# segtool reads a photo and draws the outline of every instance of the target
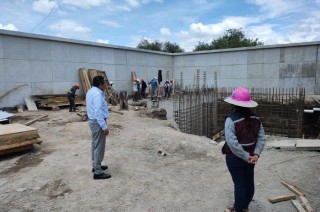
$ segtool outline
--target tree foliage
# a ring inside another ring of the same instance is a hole
[[[224,36],[217,39],[212,40],[212,42],[210,43],[201,42],[197,45],[193,51],[201,51],[217,49],[235,48],[242,47],[258,46],[263,45],[263,42],[259,41],[259,39],[258,38],[254,39],[246,38],[244,31],[240,28],[241,29],[230,29],[226,30]]]
[[[141,40],[137,46],[137,48],[142,49],[146,49],[150,50],[166,52],[173,53],[179,53],[184,52],[184,48],[183,50],[178,44],[167,41],[163,43],[162,42],[157,40],[153,42],[149,42],[148,40],[144,39],[145,40]]]

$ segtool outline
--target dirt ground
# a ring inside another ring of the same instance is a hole
[[[207,138],[179,132],[173,120],[162,120],[140,117],[140,112],[132,110],[124,111],[123,115],[111,113],[108,123],[110,130],[110,134],[107,138],[106,153],[104,163],[110,167],[107,171],[113,178],[106,180],[93,180],[91,170],[91,134],[87,123],[82,121],[82,118],[74,113],[69,113],[66,108],[59,111],[42,111],[17,113],[12,122],[22,123],[48,113],[48,118],[30,125],[37,128],[43,144],[36,146],[32,152],[22,153],[0,158],[0,211],[139,211],[211,211],[220,212],[224,211],[225,207],[233,205],[233,185],[222,154],[220,150],[222,145]],[[280,183],[282,179],[298,187],[304,192],[312,207],[320,212],[320,153],[309,151],[281,151],[266,147],[255,169],[255,176],[256,192],[253,201],[250,205],[250,211],[260,211],[267,212],[272,211],[287,212],[296,211],[290,201],[272,204],[268,202],[268,197],[292,193]],[[283,138],[268,136],[268,142],[288,138]],[[169,154],[164,156],[158,153],[162,148]]]

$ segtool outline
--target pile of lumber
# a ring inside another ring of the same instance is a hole
[[[0,155],[2,155],[14,152],[28,150],[33,148],[33,144],[39,144],[43,141],[36,140],[40,137],[36,128],[31,127],[21,124],[16,123],[14,124],[0,125]]]
[[[55,95],[38,95],[34,96],[36,105],[38,105],[38,108],[51,109],[58,109],[61,107],[67,107],[69,106],[69,102],[66,94],[57,94]],[[81,105],[85,105],[85,102],[82,96],[76,96],[75,100],[75,103],[77,106]]]
[[[92,86],[92,82],[94,77],[97,76],[101,76],[103,77],[107,88],[106,89],[105,96],[108,103],[110,103],[109,101],[112,94],[112,91],[111,86],[109,82],[109,80],[105,71],[102,71],[94,69],[89,69],[88,71],[84,68],[80,68],[79,71],[79,73],[82,85],[84,89],[85,95]]]
[[[268,198],[269,202],[274,203],[291,200],[291,202],[298,212],[315,212],[315,211],[310,204],[306,198],[304,193],[301,190],[285,181],[282,180],[281,183],[291,191],[295,194],[293,194],[283,195],[270,197]]]

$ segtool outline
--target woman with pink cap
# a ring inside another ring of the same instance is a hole
[[[250,109],[255,107],[259,104],[252,100],[249,91],[245,88],[239,87],[234,90],[231,96],[224,99],[224,101],[233,105],[233,109],[227,116],[225,120],[225,138],[226,142],[222,149],[222,153],[226,155],[226,163],[234,184],[234,195],[235,201],[233,206],[225,211],[233,211],[240,212],[247,211],[250,203],[254,195],[255,186],[254,185],[254,167],[260,156],[265,144],[265,133],[260,120]]]

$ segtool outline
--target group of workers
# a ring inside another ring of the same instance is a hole
[[[224,130],[225,128],[225,143],[222,149],[222,153],[225,154],[226,164],[231,176],[234,186],[234,204],[225,211],[241,212],[248,211],[249,205],[253,198],[255,190],[254,177],[254,168],[257,163],[264,148],[266,137],[260,118],[256,114],[252,112],[251,108],[257,107],[258,103],[252,100],[249,92],[246,88],[238,87],[233,91],[231,96],[227,97],[224,101],[232,105],[232,111],[226,116]],[[92,148],[91,146],[93,179],[107,179],[112,177],[103,171],[109,168],[107,165],[101,165],[105,154],[106,137],[109,133],[107,122],[109,115],[108,105],[105,100],[105,91],[106,87],[104,79],[100,76],[93,77],[93,87],[86,93],[86,102],[88,121],[92,134]],[[69,112],[75,111],[74,99],[76,90],[80,87],[77,83],[68,92],[68,98],[70,102]],[[149,83],[151,86],[152,97],[157,95],[159,84],[155,76]],[[170,81],[166,81],[163,86],[166,94],[170,98],[170,84],[164,85]],[[136,79],[134,90],[135,92],[139,91],[138,82],[143,84],[144,80],[140,80]],[[143,85],[143,90],[145,91],[147,85]]]

